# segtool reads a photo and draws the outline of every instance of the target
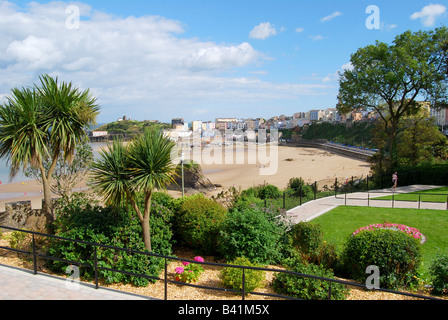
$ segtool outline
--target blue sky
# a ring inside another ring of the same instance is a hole
[[[446,24],[448,20],[448,1],[424,1],[346,0],[338,1],[260,0],[218,1],[214,0],[112,1],[51,2],[47,1],[0,1],[0,97],[8,96],[11,88],[31,85],[36,82],[39,74],[48,73],[83,88],[89,88],[98,99],[102,109],[98,122],[109,122],[125,115],[137,120],[153,119],[168,122],[174,117],[182,117],[189,122],[193,120],[213,120],[217,117],[268,117],[293,114],[297,112],[335,107],[338,88],[338,72],[349,66],[350,57],[358,48],[380,41],[391,43],[395,36],[407,30],[429,30]],[[366,20],[374,13],[365,10],[373,4],[379,10],[378,29],[367,29]],[[79,9],[80,19],[76,23],[76,13],[73,8]]]

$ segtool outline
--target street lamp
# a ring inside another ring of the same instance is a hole
[[[181,160],[182,176],[182,197],[184,197],[184,166],[185,154],[183,153],[181,153]]]

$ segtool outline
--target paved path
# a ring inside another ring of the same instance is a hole
[[[389,196],[393,194],[392,190],[390,189],[377,190],[373,190],[369,192],[363,192],[347,194],[347,201],[344,194],[337,195],[337,197],[333,196],[312,201],[306,203],[301,206],[288,211],[287,214],[291,219],[293,223],[298,223],[302,221],[310,221],[340,206],[360,206],[381,207],[392,208],[392,204],[394,208],[409,208],[418,209],[418,202],[406,201],[394,201],[394,202],[387,200],[372,200],[373,198],[385,196]],[[395,194],[422,191],[441,187],[439,186],[413,185],[415,186],[399,187],[395,192]],[[440,203],[420,202],[420,209],[426,209],[447,210],[447,203]]]
[[[77,283],[71,284],[65,279],[51,276],[39,273],[36,276],[32,271],[20,269],[3,265],[0,264],[0,300],[151,300],[150,298],[103,288],[95,289],[95,286],[88,284],[81,284]]]

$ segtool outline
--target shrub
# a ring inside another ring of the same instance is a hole
[[[323,232],[320,226],[309,222],[300,222],[292,227],[291,232],[293,242],[293,246],[303,253],[308,254],[316,252],[321,245],[323,240]]]
[[[242,192],[244,193],[234,201],[229,209],[229,211],[233,211],[235,210],[242,211],[252,207],[258,206],[259,207],[264,207],[264,200],[261,199],[256,196],[255,196],[250,193],[246,193]]]
[[[373,229],[362,231],[348,239],[342,254],[342,263],[349,276],[355,280],[364,283],[367,277],[366,271],[367,267],[373,265],[378,267],[380,271],[380,285],[384,288],[395,288],[408,286],[413,286],[417,278],[418,270],[420,263],[421,250],[419,241],[406,233],[387,229]]]
[[[145,252],[146,250],[142,238],[142,232],[140,222],[131,211],[120,209],[114,209],[110,207],[94,207],[87,204],[81,205],[83,201],[73,201],[66,204],[58,213],[55,223],[55,234],[61,237]],[[97,251],[98,265],[107,268],[147,275],[158,276],[164,265],[164,261],[160,258],[131,253],[127,251],[98,247]],[[150,221],[152,233],[153,252],[163,255],[172,254],[171,241],[172,234],[169,223],[171,211],[155,203],[151,210],[151,217]],[[90,245],[52,239],[48,249],[48,255],[61,259],[93,265],[94,255],[94,248]],[[99,276],[104,279],[106,283],[131,283],[138,286],[145,286],[149,283],[148,279],[105,270],[99,269]],[[64,273],[67,264],[57,261],[49,261],[48,266],[54,271]],[[91,280],[94,276],[94,269],[85,267],[80,269],[80,275]]]
[[[319,265],[321,264],[330,269],[334,268],[334,266],[338,261],[338,256],[336,246],[323,241],[323,232],[320,225],[318,225],[308,222],[301,222],[292,227],[290,232],[292,239],[292,245],[305,261]]]
[[[14,249],[31,253],[33,250],[33,236],[31,233],[27,233],[19,231],[14,231],[9,234],[8,238],[10,247]],[[34,236],[36,248],[39,252],[44,246],[47,238],[43,236],[36,235]],[[32,261],[32,255],[25,253],[17,252],[17,256],[21,259],[28,261]]]
[[[303,179],[301,178],[292,178],[289,180],[288,187],[288,188],[296,190],[297,190],[301,189],[299,188],[305,185],[305,183]]]
[[[266,186],[261,186],[258,191],[258,195],[257,196],[262,199],[274,199],[278,198],[282,196],[282,194],[278,187],[277,187],[273,185],[264,185]]]
[[[448,288],[448,255],[441,255],[433,262],[430,268],[430,273],[432,281],[433,287],[432,291],[436,294],[444,294]]]
[[[218,252],[228,261],[244,256],[252,262],[267,264],[280,261],[286,237],[286,226],[271,213],[263,208],[254,207],[240,211],[235,209],[229,213],[223,223],[220,234],[218,238]]]
[[[229,288],[236,290],[242,290],[242,279],[243,269],[231,267],[227,267],[221,271],[220,276],[222,280],[224,285]],[[244,270],[245,280],[245,292],[251,292],[260,287],[261,287],[265,278],[265,274],[262,270],[246,269]],[[255,264],[250,262],[247,258],[243,257],[239,257],[229,263],[232,265],[254,267],[261,267],[261,265]]]
[[[329,295],[330,285],[329,281],[310,278],[293,274],[280,272],[275,275],[273,283],[274,290],[279,294],[306,300],[327,300]],[[334,279],[333,272],[319,265],[303,263],[299,258],[291,258],[286,261],[287,270],[290,271],[302,274],[316,276],[328,279]],[[331,300],[345,300],[349,291],[343,285],[336,283],[331,283]]]
[[[175,215],[175,233],[180,243],[188,246],[195,250],[200,250],[201,254],[210,255],[215,254],[216,246],[216,239],[219,233],[220,227],[226,216],[227,210],[218,203],[199,194],[194,196],[189,197],[181,201],[177,204],[178,208]]]
[[[173,204],[174,198],[170,195],[168,193],[162,192],[154,192],[152,196],[152,202],[153,204],[156,203],[162,206],[171,210],[172,210],[174,206]]]

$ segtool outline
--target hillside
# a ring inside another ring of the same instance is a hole
[[[339,124],[325,123],[313,124],[303,129],[301,133],[303,139],[311,140],[318,139],[324,139],[338,143],[372,148],[376,148],[372,141],[372,136],[371,131],[374,126],[372,123],[366,122],[355,122],[351,128],[347,128],[345,124]]]
[[[160,123],[152,122],[147,120],[143,121],[126,120],[124,121],[118,121],[102,125],[95,130],[98,131],[106,131],[112,135],[122,135],[127,137],[136,135],[140,134],[144,132],[145,128],[148,128],[156,126],[161,127],[159,128],[164,129],[170,128],[169,124]]]

